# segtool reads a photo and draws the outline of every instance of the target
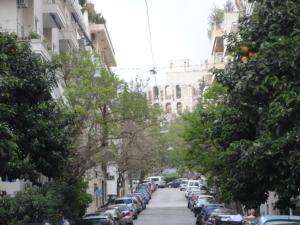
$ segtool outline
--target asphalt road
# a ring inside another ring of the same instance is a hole
[[[140,213],[138,220],[134,220],[134,225],[194,225],[196,220],[192,213],[187,207],[187,203],[184,196],[184,192],[180,192],[179,189],[172,189],[167,188],[163,189],[159,189],[153,194],[150,202],[147,206],[147,209]]]

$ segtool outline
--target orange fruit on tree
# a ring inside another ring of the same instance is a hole
[[[245,56],[241,58],[241,62],[244,63],[246,63],[248,61],[248,57]]]
[[[256,58],[256,54],[255,53],[250,51],[249,53],[249,57],[252,58]]]
[[[241,54],[243,55],[247,55],[249,50],[248,47],[245,46],[241,48]]]

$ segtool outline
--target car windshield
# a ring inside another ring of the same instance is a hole
[[[159,181],[159,178],[153,178],[150,180],[155,181]]]
[[[82,225],[101,225],[105,224],[100,221],[102,220],[98,218],[96,219],[87,219],[83,220],[83,221]]]
[[[131,204],[132,203],[132,199],[128,199],[130,198],[126,199],[119,199],[115,200],[115,204]]]

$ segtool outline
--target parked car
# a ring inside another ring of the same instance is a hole
[[[178,188],[180,185],[182,181],[180,180],[182,179],[176,179],[172,181],[168,183],[167,182],[167,187],[172,188]]]
[[[135,205],[133,200],[131,199],[133,198],[127,197],[123,197],[121,198],[117,198],[114,203],[115,205],[122,204],[126,204],[130,209],[133,214],[133,218],[136,219],[138,218],[138,211]]]
[[[42,222],[40,223],[27,223],[22,225],[52,225],[50,223],[46,222]]]
[[[205,207],[207,205],[211,204],[215,204],[217,203],[214,198],[208,197],[201,197],[199,196],[196,202],[193,207],[193,210],[192,210],[196,218],[197,216],[197,215],[201,213],[203,207]]]
[[[143,211],[146,207],[146,203],[144,202],[142,197],[141,196],[141,195],[134,193],[127,196],[130,197],[132,196],[135,197],[140,204],[142,208]]]
[[[143,209],[146,209],[147,201],[146,200],[146,196],[145,196],[141,193],[135,192],[131,195],[134,196],[138,197],[141,201],[143,206]]]
[[[256,225],[293,225],[299,225],[300,223],[300,216],[279,215],[266,215],[268,216],[264,216],[257,218],[257,220],[255,222]]]
[[[187,186],[188,180],[182,180],[180,186],[180,191],[182,191],[186,190]]]
[[[119,207],[111,207],[111,206],[107,208],[105,212],[106,213],[107,213],[111,214],[114,220],[115,224],[116,225],[122,225],[121,220],[123,216],[121,211],[120,211]]]
[[[138,195],[142,197],[143,200],[146,205],[148,204],[150,200],[149,196],[145,193],[141,191],[138,191],[133,193],[134,195]]]
[[[200,191],[200,190],[199,186],[190,186],[189,188],[188,186],[185,192],[185,197],[188,198],[189,192],[194,191]]]
[[[200,187],[201,184],[202,186],[202,182],[199,180],[188,180],[187,187],[196,186]]]
[[[126,196],[129,197],[133,200],[133,202],[135,205],[138,211],[139,214],[143,209],[143,206],[142,205],[137,198],[138,197],[132,196]]]
[[[85,216],[82,220],[82,225],[93,225],[97,224],[102,225],[115,225],[115,223],[111,215],[109,214],[93,213],[95,214],[89,214]]]
[[[243,217],[235,211],[230,209],[222,208],[220,209],[215,209],[210,215],[208,219],[205,224],[206,225],[217,225],[215,224],[222,225],[242,225]]]
[[[125,204],[121,204],[117,205],[112,205],[109,207],[115,207],[119,208],[120,212],[121,210],[122,216],[121,221],[121,225],[133,225],[133,216],[132,212],[131,212],[129,207]]]
[[[206,195],[204,194],[200,191],[201,192],[195,191],[188,197],[188,208],[192,210],[193,212],[194,207],[198,201],[198,199],[210,199],[208,200],[212,203],[216,203],[216,202],[213,196],[209,195]]]
[[[216,209],[223,208],[224,208],[223,204],[209,204],[205,206],[204,206],[201,211],[202,212],[198,214],[196,222],[196,225],[204,225],[210,214],[212,212]]]
[[[148,181],[153,182],[154,182],[158,188],[164,188],[166,186],[166,182],[163,176],[152,176],[145,179]]]

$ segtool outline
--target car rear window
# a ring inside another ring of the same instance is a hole
[[[104,221],[101,221],[100,217],[99,219],[87,219],[83,220],[83,221],[82,225],[101,225],[106,224],[102,222]]]
[[[116,201],[115,199],[115,204],[131,204],[132,203],[132,199],[117,199]]]
[[[218,223],[216,224],[221,225],[242,225],[242,221],[218,221]]]
[[[122,211],[129,211],[129,208],[125,205],[118,205],[117,207]]]

